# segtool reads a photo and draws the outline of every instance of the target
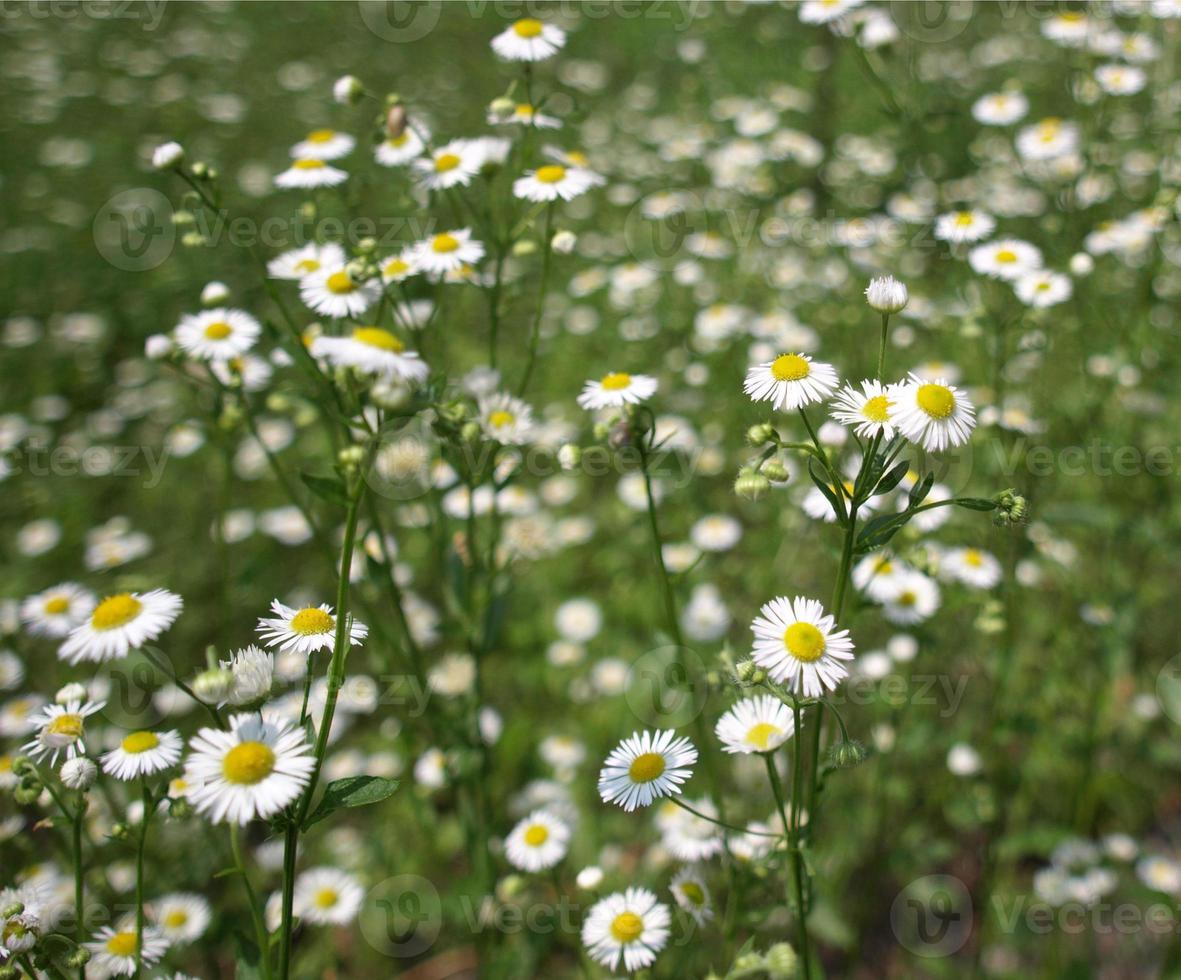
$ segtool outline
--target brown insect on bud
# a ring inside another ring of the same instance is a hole
[[[388,111],[386,118],[386,128],[387,134],[390,139],[396,139],[404,133],[407,125],[407,114],[404,106],[400,104],[392,106]]]
[[[453,536],[452,541],[452,545],[455,552],[464,566],[471,567],[471,555],[467,545],[466,535],[462,532],[456,532]]]

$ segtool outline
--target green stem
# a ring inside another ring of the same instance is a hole
[[[85,938],[84,909],[84,872],[82,848],[83,836],[83,820],[87,807],[87,798],[84,791],[78,791],[76,805],[72,821],[72,844],[74,868],[75,933],[77,945],[81,945]],[[85,980],[86,968],[84,964],[79,967],[78,980]]]
[[[685,803],[679,796],[668,797],[675,805],[697,817],[720,827],[746,835],[780,838],[782,834],[752,830],[748,828],[740,827],[710,816]]]
[[[263,975],[268,980],[271,975],[268,942],[268,933],[261,912],[257,896],[249,878],[242,852],[239,827],[231,822],[230,827],[231,849],[235,867],[243,883],[255,932]]]
[[[792,878],[795,896],[802,974],[803,980],[811,980],[811,958],[804,900],[804,879],[805,871],[800,842],[800,828],[803,764],[801,748],[801,713],[797,703],[793,708],[794,724],[793,744],[792,803],[791,823],[787,829],[793,870]]]
[[[517,393],[519,397],[523,397],[528,387],[534,369],[542,319],[548,290],[549,272],[552,254],[552,223],[554,204],[550,203],[546,210],[546,217],[544,225],[542,263],[537,305],[531,330],[525,371]]]
[[[880,381],[884,381],[885,359],[888,330],[889,314],[884,312],[881,317],[881,329],[876,378]]]
[[[135,890],[136,914],[135,978],[141,976],[142,966],[143,938],[145,921],[144,904],[144,858],[150,822],[153,811],[153,800],[146,779],[141,780],[143,810],[136,856],[136,886]]]

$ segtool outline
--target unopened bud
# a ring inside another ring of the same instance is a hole
[[[765,476],[752,468],[744,467],[739,472],[734,484],[734,492],[740,497],[750,500],[757,500],[770,490],[771,486],[770,480]]]
[[[118,822],[112,825],[110,832],[110,838],[117,840],[124,840],[128,839],[131,833],[131,829],[130,825],[124,822]]]
[[[898,313],[905,308],[909,299],[908,290],[905,284],[897,280],[892,276],[874,278],[866,288],[865,293],[868,304],[875,311],[886,314]]]
[[[512,255],[515,257],[522,257],[530,255],[536,252],[537,248],[536,243],[528,239],[522,239],[514,244],[512,248]]]
[[[560,230],[553,235],[551,241],[551,246],[554,252],[563,255],[568,255],[572,253],[577,243],[577,236],[574,232],[567,230]]]
[[[774,458],[765,461],[760,468],[759,472],[772,482],[777,483],[783,483],[789,481],[789,473],[783,462]]]
[[[73,969],[77,969],[87,964],[91,958],[91,953],[84,947],[79,947],[70,954],[66,961],[67,965]]]
[[[773,425],[769,423],[760,423],[750,427],[747,431],[746,437],[748,442],[753,446],[760,446],[774,440],[776,436],[776,431]]]
[[[850,768],[858,765],[864,761],[867,755],[866,749],[861,743],[854,740],[836,742],[829,750],[829,760],[831,765],[837,768]]]
[[[764,968],[768,973],[770,980],[788,980],[796,976],[798,967],[798,958],[791,944],[781,942],[774,945],[768,949],[764,959]]]
[[[501,96],[494,99],[489,105],[489,112],[496,116],[506,116],[512,114],[515,109],[515,102],[511,99],[505,96]]]
[[[571,443],[567,443],[560,447],[557,458],[560,466],[563,470],[569,471],[576,469],[581,461],[582,451],[580,447]]]
[[[233,675],[231,671],[216,667],[204,671],[195,678],[192,685],[194,691],[202,700],[210,702],[218,702],[224,700],[233,686]]]
[[[345,75],[336,80],[333,87],[333,97],[338,104],[347,105],[355,104],[364,94],[364,88],[359,79],[352,75]]]

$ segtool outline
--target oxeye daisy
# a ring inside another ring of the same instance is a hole
[[[58,638],[65,636],[73,629],[85,621],[96,605],[96,597],[92,592],[75,583],[67,582],[52,587],[25,599],[20,606],[21,618],[30,634]]]
[[[177,944],[190,943],[202,936],[211,921],[211,909],[208,901],[198,894],[183,892],[166,895],[154,901],[145,909],[153,924],[170,943]]]
[[[533,427],[532,408],[525,402],[506,393],[497,393],[480,399],[478,403],[478,416],[480,425],[486,437],[501,444],[512,445],[521,445],[528,441]]]
[[[535,202],[548,202],[561,199],[567,201],[579,196],[594,186],[596,176],[588,171],[559,164],[547,164],[527,173],[513,182],[513,192],[516,197]]]
[[[1069,277],[1059,273],[1039,270],[1025,274],[1016,280],[1013,287],[1016,295],[1026,305],[1036,308],[1046,308],[1068,300],[1072,294],[1072,283]]]
[[[658,381],[650,376],[639,374],[634,375],[624,372],[609,372],[597,380],[587,380],[577,401],[580,407],[589,410],[597,410],[607,408],[618,408],[628,404],[639,404],[652,396],[658,388]]]
[[[254,704],[267,698],[271,690],[274,673],[274,655],[255,646],[251,645],[232,654],[229,660],[220,661],[220,667],[232,674],[233,684],[226,698],[228,703],[238,706]]]
[[[904,438],[930,452],[937,452],[966,443],[975,427],[975,409],[970,400],[957,388],[944,382],[941,378],[934,381],[925,381],[912,373],[907,382],[895,387],[896,405],[893,422]]]
[[[415,160],[413,166],[421,185],[428,190],[441,190],[458,186],[467,186],[479,172],[482,162],[481,153],[474,151],[468,140],[454,140],[432,151],[429,156]]]
[[[954,243],[979,241],[991,234],[996,224],[992,216],[984,212],[975,210],[961,210],[940,215],[935,222],[934,234],[937,239]]]
[[[582,941],[592,959],[614,971],[622,961],[625,971],[635,972],[649,966],[669,940],[671,917],[669,908],[659,902],[655,894],[644,888],[632,887],[621,893],[614,893],[595,903],[589,910],[581,932]]]
[[[880,434],[885,441],[894,436],[894,426],[891,419],[892,407],[892,387],[875,380],[862,380],[860,392],[848,384],[835,395],[831,412],[832,418],[844,425],[853,428],[858,435],[867,438]]]
[[[182,741],[180,735],[174,731],[155,732],[142,730],[129,733],[121,741],[119,746],[103,755],[101,760],[103,771],[120,780],[127,781],[161,772],[177,764],[181,757]]]
[[[95,606],[87,620],[73,629],[58,651],[58,658],[74,664],[84,661],[101,662],[119,658],[155,639],[171,626],[183,609],[182,597],[163,589],[156,589],[145,593],[120,593],[106,597]]]
[[[896,591],[896,585],[899,575],[909,570],[908,566],[888,552],[880,552],[865,557],[854,566],[851,577],[854,586],[875,601],[882,601]]]
[[[267,263],[268,275],[272,278],[287,280],[299,280],[318,271],[324,266],[335,267],[342,267],[348,261],[344,250],[335,243],[322,244],[310,243],[304,246],[284,252]]]
[[[140,963],[147,968],[155,965],[166,953],[169,943],[157,929],[150,927],[144,928],[141,949],[134,922],[128,922],[117,928],[108,926],[100,929],[94,939],[84,944],[91,956],[88,966],[97,976],[130,976],[136,973]]]
[[[47,704],[38,713],[29,717],[30,729],[36,732],[36,737],[21,749],[36,759],[48,759],[52,766],[64,750],[67,760],[86,753],[85,736],[85,719],[99,711],[105,706],[105,702],[71,700],[64,704]]]
[[[510,863],[518,869],[530,872],[538,872],[554,866],[564,858],[568,850],[571,833],[569,825],[547,810],[536,810],[516,824],[505,840],[505,854]]]
[[[930,618],[939,608],[941,595],[937,582],[916,570],[910,569],[895,578],[893,584],[893,591],[882,599],[884,617],[893,624],[904,626],[916,624]]]
[[[565,45],[566,34],[562,29],[534,18],[521,18],[491,40],[491,47],[500,58],[511,61],[536,62],[548,59]]]
[[[713,912],[709,890],[699,870],[694,866],[688,866],[681,869],[670,883],[670,889],[678,906],[686,911],[700,927],[713,917]]]
[[[261,325],[253,316],[241,310],[225,308],[217,308],[199,313],[184,316],[175,329],[175,339],[178,346],[191,356],[203,360],[226,360],[241,356],[255,345],[261,333]]]
[[[284,189],[306,189],[337,186],[345,181],[348,176],[347,172],[316,158],[301,158],[293,161],[289,168],[275,176],[274,183],[277,187]]]
[[[1040,267],[1042,263],[1042,254],[1035,246],[1018,239],[1002,239],[974,247],[968,255],[969,263],[975,272],[994,278],[1014,280]]]
[[[320,925],[341,925],[349,923],[355,918],[364,898],[364,891],[356,877],[333,867],[320,867],[307,870],[300,875],[295,883],[294,906],[295,913],[301,920]]]
[[[598,788],[604,802],[613,802],[630,812],[649,805],[656,799],[681,793],[680,785],[692,775],[691,768],[697,760],[697,751],[687,738],[677,738],[672,730],[634,733],[631,737],[622,741],[607,757],[599,775]]]
[[[300,293],[302,302],[315,312],[334,318],[359,317],[377,301],[382,291],[381,283],[375,280],[359,281],[344,266],[332,267],[326,266],[300,280]]]
[[[414,246],[413,253],[420,268],[431,274],[443,274],[457,270],[463,266],[478,263],[485,253],[484,244],[472,239],[470,228],[463,228],[437,234],[419,242]]]
[[[779,699],[771,695],[760,695],[738,701],[719,720],[715,728],[715,735],[723,744],[724,751],[731,753],[760,753],[773,751],[794,734],[794,719],[791,709]]]
[[[839,384],[837,373],[830,364],[813,361],[809,355],[800,353],[783,353],[773,360],[750,367],[745,375],[744,390],[754,401],[771,401],[774,408],[785,411],[794,410],[829,397]]]
[[[772,679],[807,697],[817,697],[832,689],[848,674],[844,661],[852,660],[853,646],[848,630],[836,630],[834,617],[826,614],[818,601],[797,596],[794,600],[779,596],[765,604],[751,626],[754,637],[752,656],[757,664],[767,669]]]
[[[989,553],[975,548],[966,547],[948,549],[942,556],[940,562],[940,571],[948,577],[973,587],[988,590],[998,584],[1002,576],[1001,564],[996,557]]]
[[[424,382],[429,374],[429,368],[416,352],[407,350],[404,344],[392,332],[377,326],[354,327],[349,337],[320,336],[313,341],[310,351],[313,357],[326,360],[332,366],[353,368],[365,374],[386,378],[395,378],[416,383]]]
[[[236,714],[229,719],[230,731],[205,727],[189,741],[190,753],[185,762],[184,780],[191,786],[186,795],[192,805],[214,823],[229,822],[244,824],[255,817],[268,818],[296,800],[308,781],[315,762],[303,731],[294,727],[289,720],[271,712],[257,714]]]
[[[292,147],[290,155],[297,159],[335,160],[348,154],[353,150],[356,141],[351,135],[326,128],[311,131],[302,141]]]
[[[271,610],[275,618],[260,618],[257,630],[267,646],[304,655],[323,649],[333,649],[336,627],[336,618],[332,613],[332,607],[327,604],[293,609],[274,599]],[[368,627],[353,619],[348,625],[348,636],[352,645],[360,645],[367,636]]]
[[[387,167],[404,166],[420,156],[426,147],[422,137],[427,133],[421,123],[415,122],[410,124],[397,136],[389,136],[376,146],[374,154],[377,164]]]

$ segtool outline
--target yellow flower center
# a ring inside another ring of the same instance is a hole
[[[314,900],[316,907],[323,909],[328,909],[333,907],[339,902],[339,894],[335,889],[329,888],[323,888],[316,892]]]
[[[353,339],[370,346],[389,352],[400,353],[405,350],[404,344],[389,331],[379,327],[357,327],[352,332]]]
[[[905,590],[896,598],[896,603],[901,606],[913,606],[917,600],[917,596],[912,590]]]
[[[326,165],[323,161],[315,159],[298,159],[292,165],[294,169],[301,170],[317,170],[325,167]]]
[[[705,895],[703,889],[698,883],[691,881],[686,881],[680,884],[681,894],[689,900],[693,905],[700,906],[705,904]]]
[[[12,766],[12,756],[5,755],[0,757],[0,773],[11,772]]]
[[[310,258],[302,260],[295,265],[295,270],[299,272],[305,273],[315,272],[320,268],[321,264],[318,260]]]
[[[434,165],[436,172],[441,173],[447,172],[456,168],[461,163],[459,155],[451,153],[443,153],[435,158]]]
[[[113,934],[106,942],[106,949],[111,955],[121,957],[130,957],[135,955],[137,950],[137,934],[133,931],[124,931]]]
[[[560,182],[565,178],[567,172],[565,167],[560,165],[548,165],[538,168],[535,175],[538,181],[543,183],[552,184]]]
[[[777,381],[784,382],[798,381],[808,376],[810,372],[810,365],[805,358],[797,354],[782,354],[772,362],[771,369],[772,375]]]
[[[293,616],[289,626],[293,631],[303,636],[318,635],[330,632],[335,626],[334,618],[330,614],[319,608],[308,607],[300,610]]]
[[[497,410],[490,413],[488,420],[490,425],[495,428],[499,428],[503,426],[510,425],[515,421],[515,415],[509,411],[503,410]]]
[[[871,398],[866,401],[862,408],[862,415],[868,420],[878,423],[884,423],[888,421],[889,398],[885,395],[879,395]]]
[[[611,924],[610,930],[613,937],[620,943],[626,944],[633,942],[639,938],[643,931],[643,922],[640,916],[630,911],[626,911],[616,916]]]
[[[542,21],[532,18],[525,18],[517,21],[513,26],[513,29],[518,36],[522,38],[529,39],[535,38],[541,35],[543,27]]]
[[[340,295],[348,294],[355,290],[355,284],[347,272],[342,270],[334,273],[327,278],[326,285],[330,292]]]
[[[319,129],[309,133],[306,141],[319,144],[330,142],[335,136],[335,131],[328,129]]]
[[[771,738],[782,734],[782,730],[776,726],[766,722],[762,722],[755,725],[747,732],[745,740],[760,749],[764,750],[768,748]]]
[[[55,717],[48,725],[46,731],[51,735],[75,739],[81,738],[84,730],[84,719],[82,715],[74,713],[65,713]]]
[[[1012,250],[1006,249],[1002,249],[997,252],[994,257],[996,262],[1004,264],[1010,264],[1017,261],[1017,255]]]
[[[135,619],[143,609],[142,603],[130,593],[124,593],[107,597],[96,607],[91,617],[91,625],[95,630],[102,631],[118,628]]]
[[[151,731],[140,731],[129,734],[122,740],[121,745],[123,751],[132,754],[138,754],[159,746],[159,738]]]
[[[600,384],[603,389],[612,391],[623,390],[629,387],[631,383],[631,378],[630,374],[623,372],[612,372],[602,377]]]
[[[432,244],[432,250],[437,253],[449,253],[458,249],[459,245],[458,239],[447,233],[442,233],[433,237]]]
[[[970,226],[973,222],[973,213],[966,211],[961,211],[956,214],[954,221],[955,225],[963,227]]]
[[[797,622],[790,625],[785,631],[783,639],[786,650],[796,659],[803,662],[813,662],[819,659],[825,651],[826,645],[823,634],[814,626],[808,623]]]
[[[566,156],[567,160],[572,164],[578,167],[584,167],[588,165],[589,161],[586,155],[580,151],[567,151]]]
[[[232,333],[232,327],[227,323],[223,321],[217,321],[207,325],[204,330],[204,335],[207,339],[216,340],[223,340],[229,337]]]
[[[534,824],[527,828],[524,834],[524,840],[526,844],[532,847],[538,847],[545,843],[549,837],[549,831],[544,825],[538,824]]]
[[[397,136],[388,138],[385,143],[398,149],[408,143],[409,135],[406,131]]]
[[[966,564],[972,567],[979,568],[984,564],[982,555],[977,549],[967,549],[963,555],[963,559]]]
[[[187,924],[189,918],[187,913],[183,910],[178,909],[170,912],[163,919],[164,925],[169,928],[176,929],[181,927]]]
[[[665,772],[665,759],[660,753],[650,752],[639,755],[631,764],[629,768],[629,776],[634,782],[643,783],[652,782]]]
[[[930,417],[937,419],[946,419],[954,412],[956,405],[955,397],[947,387],[936,384],[924,384],[919,388],[916,399],[919,408]]]
[[[408,263],[398,258],[393,258],[384,267],[384,274],[391,277],[401,275],[408,271],[410,267]]]
[[[893,569],[892,561],[889,558],[881,557],[875,561],[874,570],[876,574],[889,574]]]
[[[226,753],[222,763],[223,775],[227,781],[236,785],[255,785],[270,775],[274,768],[276,759],[274,752],[265,744],[255,741],[245,741],[235,746]]]
[[[46,614],[51,615],[59,615],[68,611],[69,607],[69,600],[63,597],[58,596],[50,599],[45,602],[43,609]]]

